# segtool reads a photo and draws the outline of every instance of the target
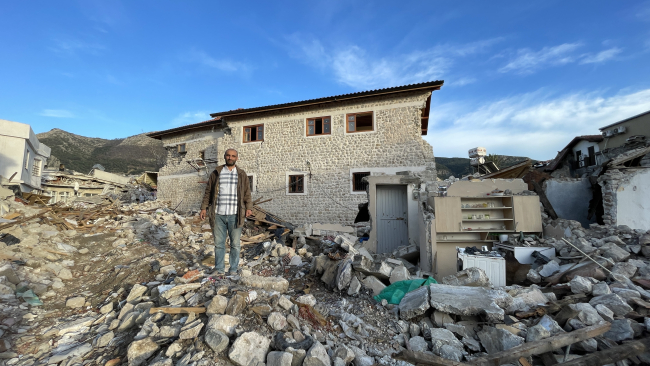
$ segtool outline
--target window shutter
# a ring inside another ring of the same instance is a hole
[[[257,141],[261,141],[264,140],[264,133],[263,126],[259,126],[258,128],[257,126]]]
[[[355,115],[349,115],[348,118],[348,131],[352,132],[356,130]]]
[[[330,121],[330,120],[331,119],[327,118],[323,120],[323,132],[327,134],[331,132]]]

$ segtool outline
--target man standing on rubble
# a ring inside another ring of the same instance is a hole
[[[230,267],[228,275],[236,275],[238,270],[240,255],[240,237],[246,217],[252,215],[252,200],[248,176],[243,169],[236,167],[236,163],[238,159],[238,152],[234,149],[227,149],[224,154],[225,164],[217,167],[210,175],[201,206],[200,219],[205,220],[206,212],[213,231],[215,246],[215,276],[224,276],[225,268],[225,246],[226,236],[230,236],[230,250],[229,261]]]

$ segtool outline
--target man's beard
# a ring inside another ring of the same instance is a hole
[[[234,166],[236,162],[232,161],[226,160],[226,165],[229,166]]]

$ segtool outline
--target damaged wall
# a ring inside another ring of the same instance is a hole
[[[315,223],[313,222],[348,224],[352,223],[358,211],[358,204],[367,201],[366,194],[351,194],[351,173],[367,168],[372,175],[381,174],[381,168],[400,167],[396,170],[426,170],[430,176],[435,177],[435,166],[432,147],[421,137],[421,115],[430,91],[419,91],[386,96],[371,97],[358,101],[341,102],[329,105],[325,108],[316,106],[294,108],[291,113],[269,112],[256,114],[252,117],[229,117],[225,120],[231,131],[220,140],[218,155],[222,157],[227,147],[239,150],[239,165],[249,174],[255,174],[254,199],[261,196],[274,199],[263,205],[265,209],[295,224]],[[346,113],[357,113],[374,111],[374,132],[346,133],[345,122]],[[331,135],[306,136],[306,118],[331,116]],[[264,142],[243,143],[243,126],[264,124]],[[289,174],[305,174],[305,194],[292,194],[287,192]]]
[[[0,119],[0,175],[8,180],[14,173],[18,174],[12,179],[12,183],[19,183],[23,192],[28,192],[41,189],[41,177],[47,158],[50,156],[51,150],[47,145],[40,143],[30,126],[31,125]]]
[[[591,220],[587,218],[588,214],[589,203],[593,196],[591,185],[588,178],[580,178],[576,179],[568,178],[563,178],[559,179],[545,180],[543,186],[545,194],[559,217],[565,219],[579,221],[583,227],[588,228],[590,224],[596,222],[595,214]]]
[[[528,189],[527,184],[521,179],[482,179],[484,180],[460,181],[454,182],[447,190],[447,196],[462,197],[481,197],[496,189],[503,190],[510,189],[515,194],[519,194]]]
[[[158,176],[158,199],[171,202],[171,208],[178,206],[178,210],[185,212],[192,210],[198,210],[204,193],[206,184],[200,182],[207,182],[208,174],[216,167],[218,163],[207,163],[207,169],[203,169],[199,172],[189,164],[188,160],[203,158],[223,162],[223,154],[219,155],[217,151],[218,139],[224,135],[222,131],[200,130],[179,134],[170,137],[166,136],[162,138],[163,145],[168,152],[166,164],[160,170]],[[185,144],[185,153],[178,152],[179,144]]]
[[[633,170],[627,172],[628,178],[621,182],[616,192],[616,199],[617,225],[626,225],[634,229],[650,230],[650,169],[645,169],[638,171]]]

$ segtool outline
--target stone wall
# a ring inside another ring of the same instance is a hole
[[[217,147],[219,138],[223,136],[223,132],[207,129],[180,134],[169,137],[163,137],[162,141],[167,153],[166,165],[160,169],[158,179],[158,200],[171,201],[171,208],[178,206],[178,211],[185,212],[199,209],[206,185],[204,182],[208,180],[208,172],[212,171],[219,162],[223,163],[223,158],[219,156]],[[217,163],[208,163],[207,167],[198,171],[187,162],[201,157],[203,152],[203,159],[213,160]],[[178,153],[178,144],[186,143],[186,153]]]
[[[421,136],[421,114],[430,92],[409,92],[398,95],[373,97],[354,102],[342,102],[318,106],[291,109],[291,114],[282,111],[256,114],[252,117],[231,117],[224,119],[229,127],[218,145],[218,155],[222,157],[226,149],[235,148],[239,153],[238,165],[250,175],[255,175],[254,198],[274,199],[261,207],[295,224],[319,222],[327,223],[352,224],[356,215],[359,203],[367,202],[366,192],[351,192],[351,171],[371,171],[371,176],[403,170],[420,171],[435,178],[435,166],[432,147]],[[346,113],[356,113],[374,111],[374,132],[346,133],[344,121]],[[306,137],[306,118],[332,116],[331,135]],[[243,126],[264,124],[264,142],[243,143]],[[287,194],[288,174],[305,174],[305,194]]]

